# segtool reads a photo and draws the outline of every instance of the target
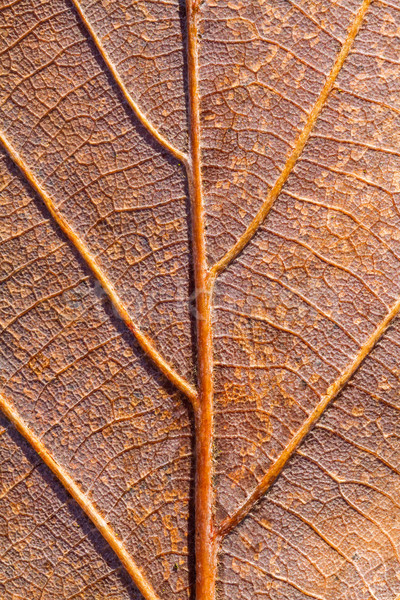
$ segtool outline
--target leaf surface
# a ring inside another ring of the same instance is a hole
[[[244,599],[395,600],[400,594],[399,448],[398,443],[400,256],[398,49],[400,4],[378,0],[236,2],[213,0],[111,2],[17,0],[3,5],[0,55],[1,179],[0,224],[0,405],[5,414],[1,438],[0,591],[5,600],[26,599]]]

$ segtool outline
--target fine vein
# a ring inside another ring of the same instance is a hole
[[[217,277],[240,253],[254,236],[268,214],[302,153],[317,120],[335,83],[338,75],[349,53],[370,4],[372,0],[364,0],[349,30],[347,38],[342,47],[330,72],[319,96],[313,108],[310,113],[303,129],[296,141],[293,149],[280,175],[267,196],[267,198],[254,218],[243,234],[232,247],[218,262],[214,264],[211,270],[211,274],[213,278]]]
[[[80,506],[108,543],[120,560],[145,599],[148,600],[160,600],[151,585],[144,576],[127,551],[124,545],[110,526],[93,504],[80,488],[60,464],[56,461],[43,443],[30,429],[9,401],[0,393],[0,408],[6,416],[15,426],[20,433],[35,450],[43,461],[51,470],[68,492]]]
[[[399,298],[378,326],[360,349],[353,361],[328,389],[312,412],[276,460],[271,466],[260,482],[249,497],[242,505],[232,516],[225,519],[221,524],[218,532],[220,536],[224,536],[242,521],[254,506],[267,491],[280,473],[301,442],[323,413],[329,404],[334,400],[351,378],[364,360],[372,350],[399,312],[400,308],[400,298]]]
[[[86,245],[57,209],[52,199],[41,185],[24,161],[1,131],[0,133],[0,142],[31,185],[41,198],[51,215],[64,233],[73,244],[101,284],[122,319],[133,334],[143,350],[164,375],[171,382],[190,399],[194,407],[197,406],[197,392],[183,377],[178,374],[156,349],[150,339],[135,324],[125,306],[114,288],[112,283],[100,267]]]
[[[181,161],[186,165],[188,159],[187,155],[172,144],[157,130],[142,111],[134,100],[121,78],[117,70],[103,46],[100,40],[84,13],[78,0],[71,0],[77,11],[82,22],[101,55],[115,82],[121,91],[124,97],[140,122],[146,129],[158,142],[162,146],[176,158]]]

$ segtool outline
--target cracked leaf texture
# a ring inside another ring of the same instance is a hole
[[[400,33],[400,0],[0,0],[0,408],[0,600],[397,600],[400,596]],[[213,348],[208,353],[202,342],[205,329]],[[206,486],[209,512],[200,509]]]

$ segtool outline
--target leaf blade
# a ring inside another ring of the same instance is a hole
[[[6,329],[2,336],[1,388],[34,434],[51,451],[52,455],[116,532],[144,575],[150,577],[158,596],[174,595],[184,598],[188,578],[187,565],[190,561],[190,547],[186,541],[188,505],[190,501],[191,437],[190,415],[183,399],[147,359],[133,337],[104,304],[104,299],[96,293],[96,284],[72,247],[44,211],[7,155],[2,156],[0,171],[3,181],[2,200],[7,199],[7,211],[1,218],[3,245],[10,259],[6,267],[7,280],[1,290],[1,324]],[[7,303],[8,288],[20,289],[19,302]],[[74,566],[76,579],[85,568],[84,559],[78,557]],[[24,501],[24,486],[18,488],[20,503]],[[0,569],[4,579],[4,569],[11,567],[5,562]],[[165,580],[162,573],[171,570],[169,580]],[[30,528],[24,517],[20,527]],[[176,538],[176,530],[184,533]],[[19,335],[29,330],[31,335]],[[14,215],[18,216],[15,229]],[[6,594],[11,593],[7,583]]]
[[[146,600],[159,600],[159,596],[154,591],[151,585],[143,575],[122,543],[115,534],[105,520],[86,495],[82,493],[79,487],[63,468],[57,463],[44,445],[30,430],[10,403],[0,393],[0,408],[6,416],[15,426],[21,434],[36,451],[42,460],[51,470],[56,476],[70,495],[72,496],[103,536],[120,560],[138,588]]]
[[[86,16],[78,0],[72,0],[73,3],[84,25],[88,31],[116,83],[121,90],[126,100],[136,116],[141,123],[157,141],[177,159],[186,164],[188,160],[188,156],[170,143],[154,126],[149,120],[134,100],[120,77],[116,68],[105,51],[99,39]]]
[[[256,234],[259,227],[264,221],[281,191],[296,164],[298,159],[302,153],[317,120],[332,90],[341,69],[349,53],[371,3],[371,0],[365,0],[362,4],[353,22],[349,28],[349,32],[347,37],[328,76],[319,96],[308,117],[305,125],[295,143],[294,148],[287,160],[283,169],[280,175],[272,187],[266,199],[254,218],[245,231],[237,241],[219,261],[213,265],[211,272],[213,277],[217,277],[241,252],[244,248]]]
[[[386,433],[399,419],[398,403],[393,404],[393,389],[398,389],[397,376],[391,375],[390,384],[380,391],[381,382],[387,381],[388,368],[396,363],[398,348],[393,342],[398,341],[399,321],[397,317],[348,384],[328,408],[320,421],[299,447],[280,479],[252,513],[226,540],[227,555],[223,559],[228,572],[232,571],[232,551],[242,562],[245,558],[244,545],[248,539],[258,540],[262,530],[268,535],[269,543],[251,567],[252,572],[266,564],[264,552],[282,542],[277,561],[266,568],[265,577],[279,575],[290,556],[292,568],[281,578],[280,593],[285,593],[285,585],[293,583],[303,587],[308,594],[316,597],[324,589],[323,597],[333,597],[337,594],[355,593],[362,598],[398,597],[398,579],[391,576],[398,568],[399,559],[396,526],[398,518],[397,493],[399,482],[398,458]],[[230,583],[237,582],[241,595],[249,594],[251,589],[249,571],[234,569],[235,574]],[[376,564],[376,570],[369,569],[375,553],[381,557]],[[380,356],[390,360],[390,365],[381,364]],[[360,397],[359,386],[363,381],[365,390]],[[345,561],[338,559],[338,551],[345,554]],[[254,591],[254,597],[263,597],[258,591]]]
[[[105,275],[84,243],[68,224],[61,214],[57,211],[51,198],[41,187],[35,177],[1,131],[0,132],[0,142],[24,175],[29,183],[41,198],[55,221],[62,231],[71,241],[97,278],[124,322],[136,338],[142,349],[160,370],[163,375],[191,400],[193,407],[197,407],[197,393],[193,386],[177,373],[159,353],[150,340],[137,326],[132,319],[123,303],[114,289],[112,284]]]
[[[355,357],[353,361],[334,383],[329,387],[326,393],[310,415],[304,422],[302,426],[270,468],[259,484],[251,494],[244,504],[230,517],[221,523],[219,530],[219,536],[225,536],[245,518],[259,500],[269,489],[304,439],[322,415],[328,406],[340,393],[376,345],[397,316],[400,309],[400,297],[383,320],[363,346]]]
[[[397,526],[388,516],[394,505],[389,485],[362,473],[373,458],[396,475],[397,459],[386,452],[395,445],[397,370],[386,342],[397,323],[399,258],[396,168],[400,154],[394,133],[399,113],[394,76],[398,69],[394,28],[396,7],[383,1],[344,0],[245,2],[187,0],[187,15],[180,0],[141,0],[128,7],[120,0],[113,3],[53,0],[31,13],[24,1],[5,6],[7,28],[0,109],[5,124],[6,144],[48,202],[65,234],[70,228],[121,310],[116,320],[102,300],[103,292],[58,230],[43,238],[50,228],[46,213],[34,213],[19,175],[9,165],[0,212],[0,233],[7,258],[0,267],[2,343],[1,385],[36,439],[40,438],[78,488],[121,537],[158,594],[186,600],[195,585],[198,600],[213,600],[216,589],[230,600],[271,596],[382,600],[398,594]],[[378,419],[366,417],[351,394],[366,395],[369,414],[382,410]],[[194,423],[170,384],[193,399]],[[88,595],[109,578],[108,569],[80,591]],[[168,384],[141,350],[154,355]],[[367,384],[379,373],[379,389],[371,394]],[[221,543],[219,581],[215,582],[216,553]],[[215,511],[222,524],[223,542],[214,528]],[[366,443],[353,437],[359,428],[372,438]],[[143,343],[141,349],[130,335],[129,325]],[[346,472],[353,460],[360,470]],[[323,554],[330,558],[330,568],[319,558]],[[322,499],[321,517],[313,509]],[[215,266],[208,269],[206,252]],[[196,525],[191,529],[195,501]]]

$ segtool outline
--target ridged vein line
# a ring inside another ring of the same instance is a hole
[[[152,342],[135,324],[113,286],[111,282],[99,266],[95,258],[81,239],[57,209],[52,199],[42,187],[27,165],[2,132],[0,132],[0,142],[23,174],[28,182],[41,198],[51,215],[60,228],[73,244],[98,280],[122,319],[133,334],[146,355],[150,358],[167,379],[189,398],[195,408],[197,405],[197,391],[181,376],[177,373],[155,348]]]
[[[364,18],[370,4],[373,0],[364,0],[358,12],[354,21],[350,27],[348,35],[339,53],[316,102],[307,119],[305,126],[296,141],[293,149],[287,160],[283,170],[268,194],[266,199],[253,220],[242,235],[232,247],[211,269],[210,275],[215,278],[231,264],[257,232],[259,227],[263,222],[271,209],[304,149],[319,116],[334,85],[338,75],[350,51]]]
[[[196,570],[196,600],[215,600],[216,554],[214,515],[213,456],[213,365],[212,314],[212,285],[210,288],[209,272],[206,254],[205,227],[201,162],[201,150],[200,139],[201,135],[198,60],[198,38],[199,0],[186,0],[189,115],[190,162],[187,166],[191,214],[194,280],[195,284],[197,344],[198,385],[199,407],[195,412],[196,458],[195,491],[195,548]]]
[[[68,492],[80,506],[108,543],[120,560],[131,577],[137,587],[146,600],[161,600],[155,592],[127,551],[121,540],[119,540],[116,534],[89,499],[64,469],[53,457],[41,441],[30,429],[9,401],[0,393],[0,407],[4,414],[15,426],[20,433],[34,449],[43,461],[51,470]]]
[[[254,506],[267,491],[280,473],[301,442],[323,413],[327,407],[337,396],[343,389],[360,366],[363,361],[369,354],[400,311],[400,297],[385,317],[360,349],[353,361],[341,375],[335,381],[327,390],[315,408],[276,460],[272,465],[248,499],[244,503],[234,514],[223,521],[220,526],[217,534],[223,537],[242,521]]]
[[[116,68],[104,48],[100,40],[84,13],[80,4],[77,0],[71,0],[82,22],[102,57],[114,80],[121,91],[125,99],[138,119],[145,128],[157,141],[161,145],[177,159],[186,165],[188,160],[188,156],[168,141],[154,126],[142,111],[134,100],[121,78]]]

